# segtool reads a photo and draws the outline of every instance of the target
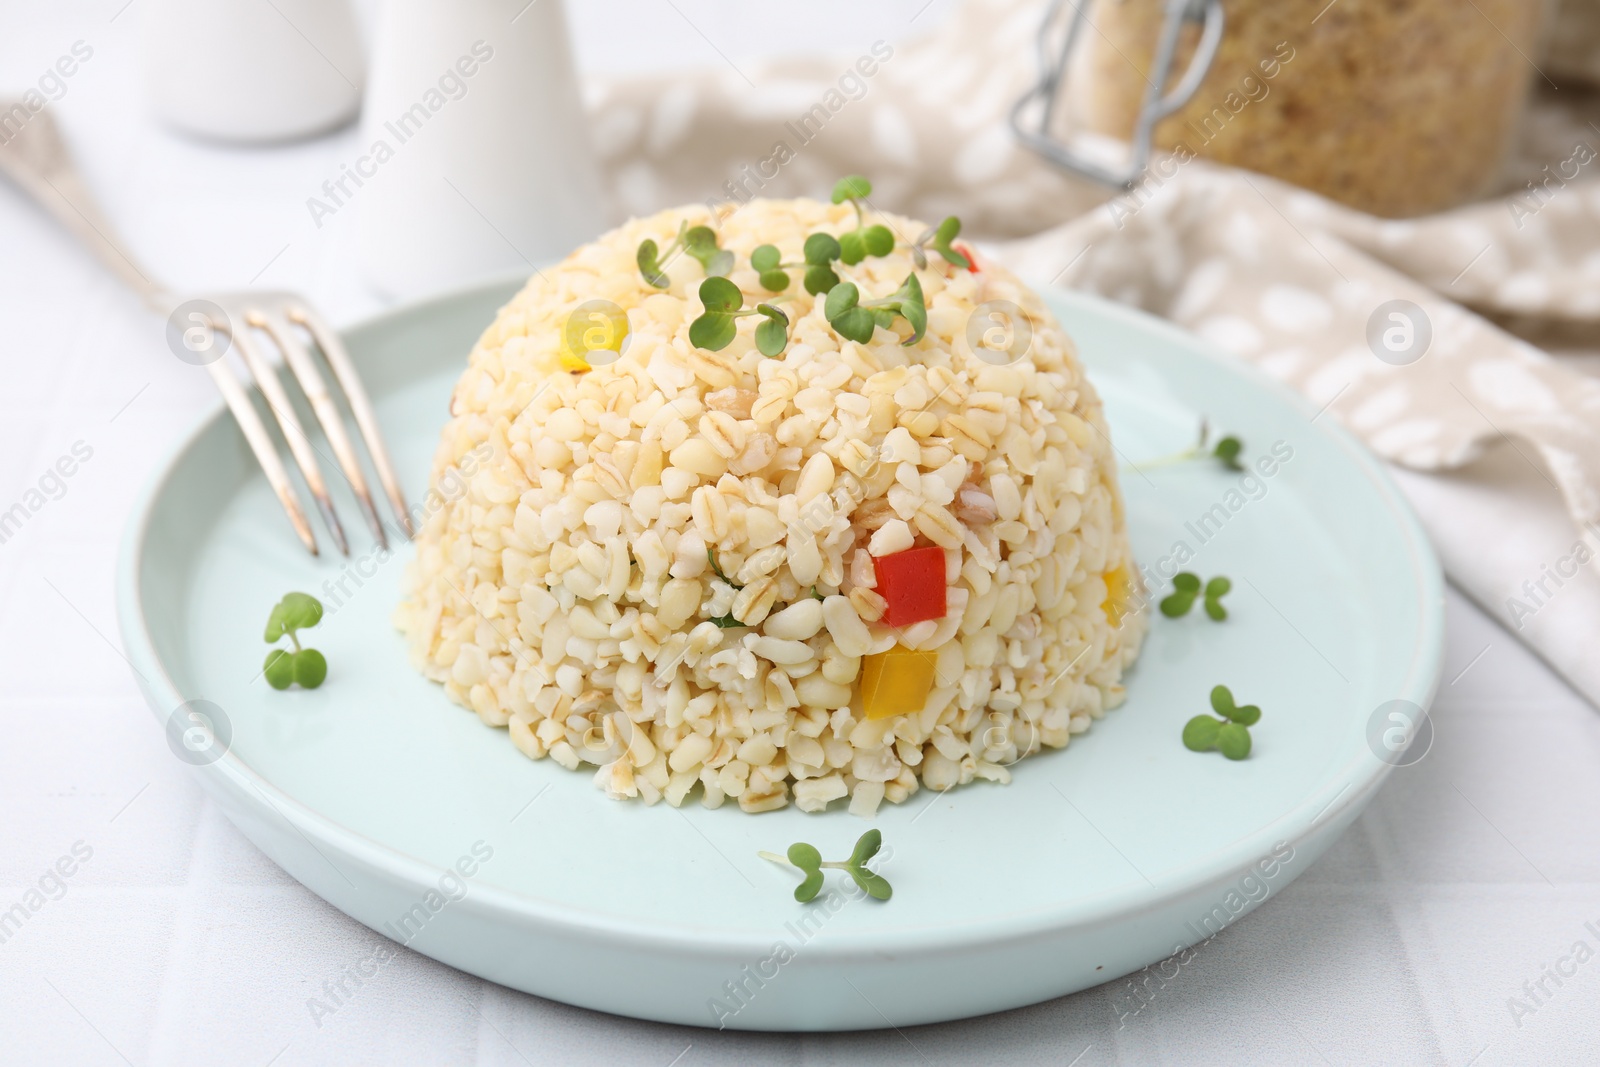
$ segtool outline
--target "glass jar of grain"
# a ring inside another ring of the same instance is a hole
[[[1487,194],[1493,186],[1528,96],[1551,5],[1545,0],[1224,0],[1225,28],[1216,56],[1198,89],[1184,106],[1154,127],[1154,144],[1185,158],[1192,154],[1279,177],[1363,210],[1389,217],[1414,216],[1444,209]],[[1095,132],[1127,138],[1143,104],[1160,35],[1173,0],[1096,0],[1089,17],[1098,33],[1085,34],[1071,85],[1076,111]],[[1187,67],[1199,33],[1188,25],[1172,66],[1174,80]]]

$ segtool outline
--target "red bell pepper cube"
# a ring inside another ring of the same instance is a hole
[[[947,609],[944,550],[936,545],[904,550],[885,557],[873,557],[878,592],[887,602],[881,621],[888,626],[902,627],[926,620],[944,618]]]

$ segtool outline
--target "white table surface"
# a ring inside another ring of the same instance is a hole
[[[1600,1032],[1600,892],[1600,715],[1453,590],[1448,605],[1448,650],[1432,752],[1394,777],[1354,828],[1278,899],[1221,933],[1135,1016],[1118,1017],[1133,1000],[1126,980],[1035,1007],[964,1023],[861,1034],[800,1036],[721,1033],[614,1018],[505,990],[406,951],[334,1015],[314,1021],[306,1000],[372,949],[376,936],[296,884],[226,823],[165,745],[117,650],[112,585],[117,540],[136,489],[173,438],[216,403],[208,380],[167,352],[159,323],[13,189],[0,186],[0,509],[9,508],[77,441],[94,454],[0,551],[0,912],[21,899],[74,845],[93,854],[21,929],[0,943],[0,1062],[35,1064],[587,1063],[697,1066],[706,1064],[1003,1063],[1575,1064],[1595,1061]],[[80,38],[96,51],[53,108],[109,214],[134,250],[177,288],[288,287],[307,292],[338,322],[379,309],[352,269],[352,229],[342,219],[313,230],[302,201],[355,143],[353,130],[291,147],[233,151],[181,140],[147,118],[136,72],[138,4],[10,2],[0,14],[0,92],[19,89]],[[581,62],[590,69],[717,58],[690,23],[717,28],[718,47],[738,57],[770,49],[774,27],[732,2],[584,2],[574,16]],[[829,0],[826,10],[866,21],[866,35],[904,36],[921,0],[866,7]],[[783,31],[786,46],[816,46],[827,36]]]

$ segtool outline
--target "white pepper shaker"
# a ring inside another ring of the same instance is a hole
[[[353,119],[360,105],[365,61],[353,12],[347,0],[148,0],[143,16],[142,53],[153,109],[165,123],[192,135],[238,142],[271,142],[307,136],[340,126]]]
[[[551,0],[388,0],[377,31],[363,122],[362,155],[353,164],[360,187],[344,186],[356,206],[361,261],[370,282],[386,296],[403,298],[494,273],[527,269],[560,259],[578,245],[596,237],[603,223],[599,179],[571,53],[563,5]]]

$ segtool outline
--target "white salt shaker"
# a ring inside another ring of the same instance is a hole
[[[181,131],[204,137],[243,142],[269,142],[303,137],[337,127],[353,119],[360,105],[365,64],[355,18],[347,0],[148,0],[143,15],[143,60],[153,108],[160,119]]]
[[[523,270],[564,257],[574,247],[597,236],[603,222],[599,179],[570,49],[564,9],[557,0],[388,0],[376,37],[361,140],[363,155],[354,162],[360,188],[348,188],[356,208],[361,260],[369,281],[387,296],[402,298],[493,273]]]

